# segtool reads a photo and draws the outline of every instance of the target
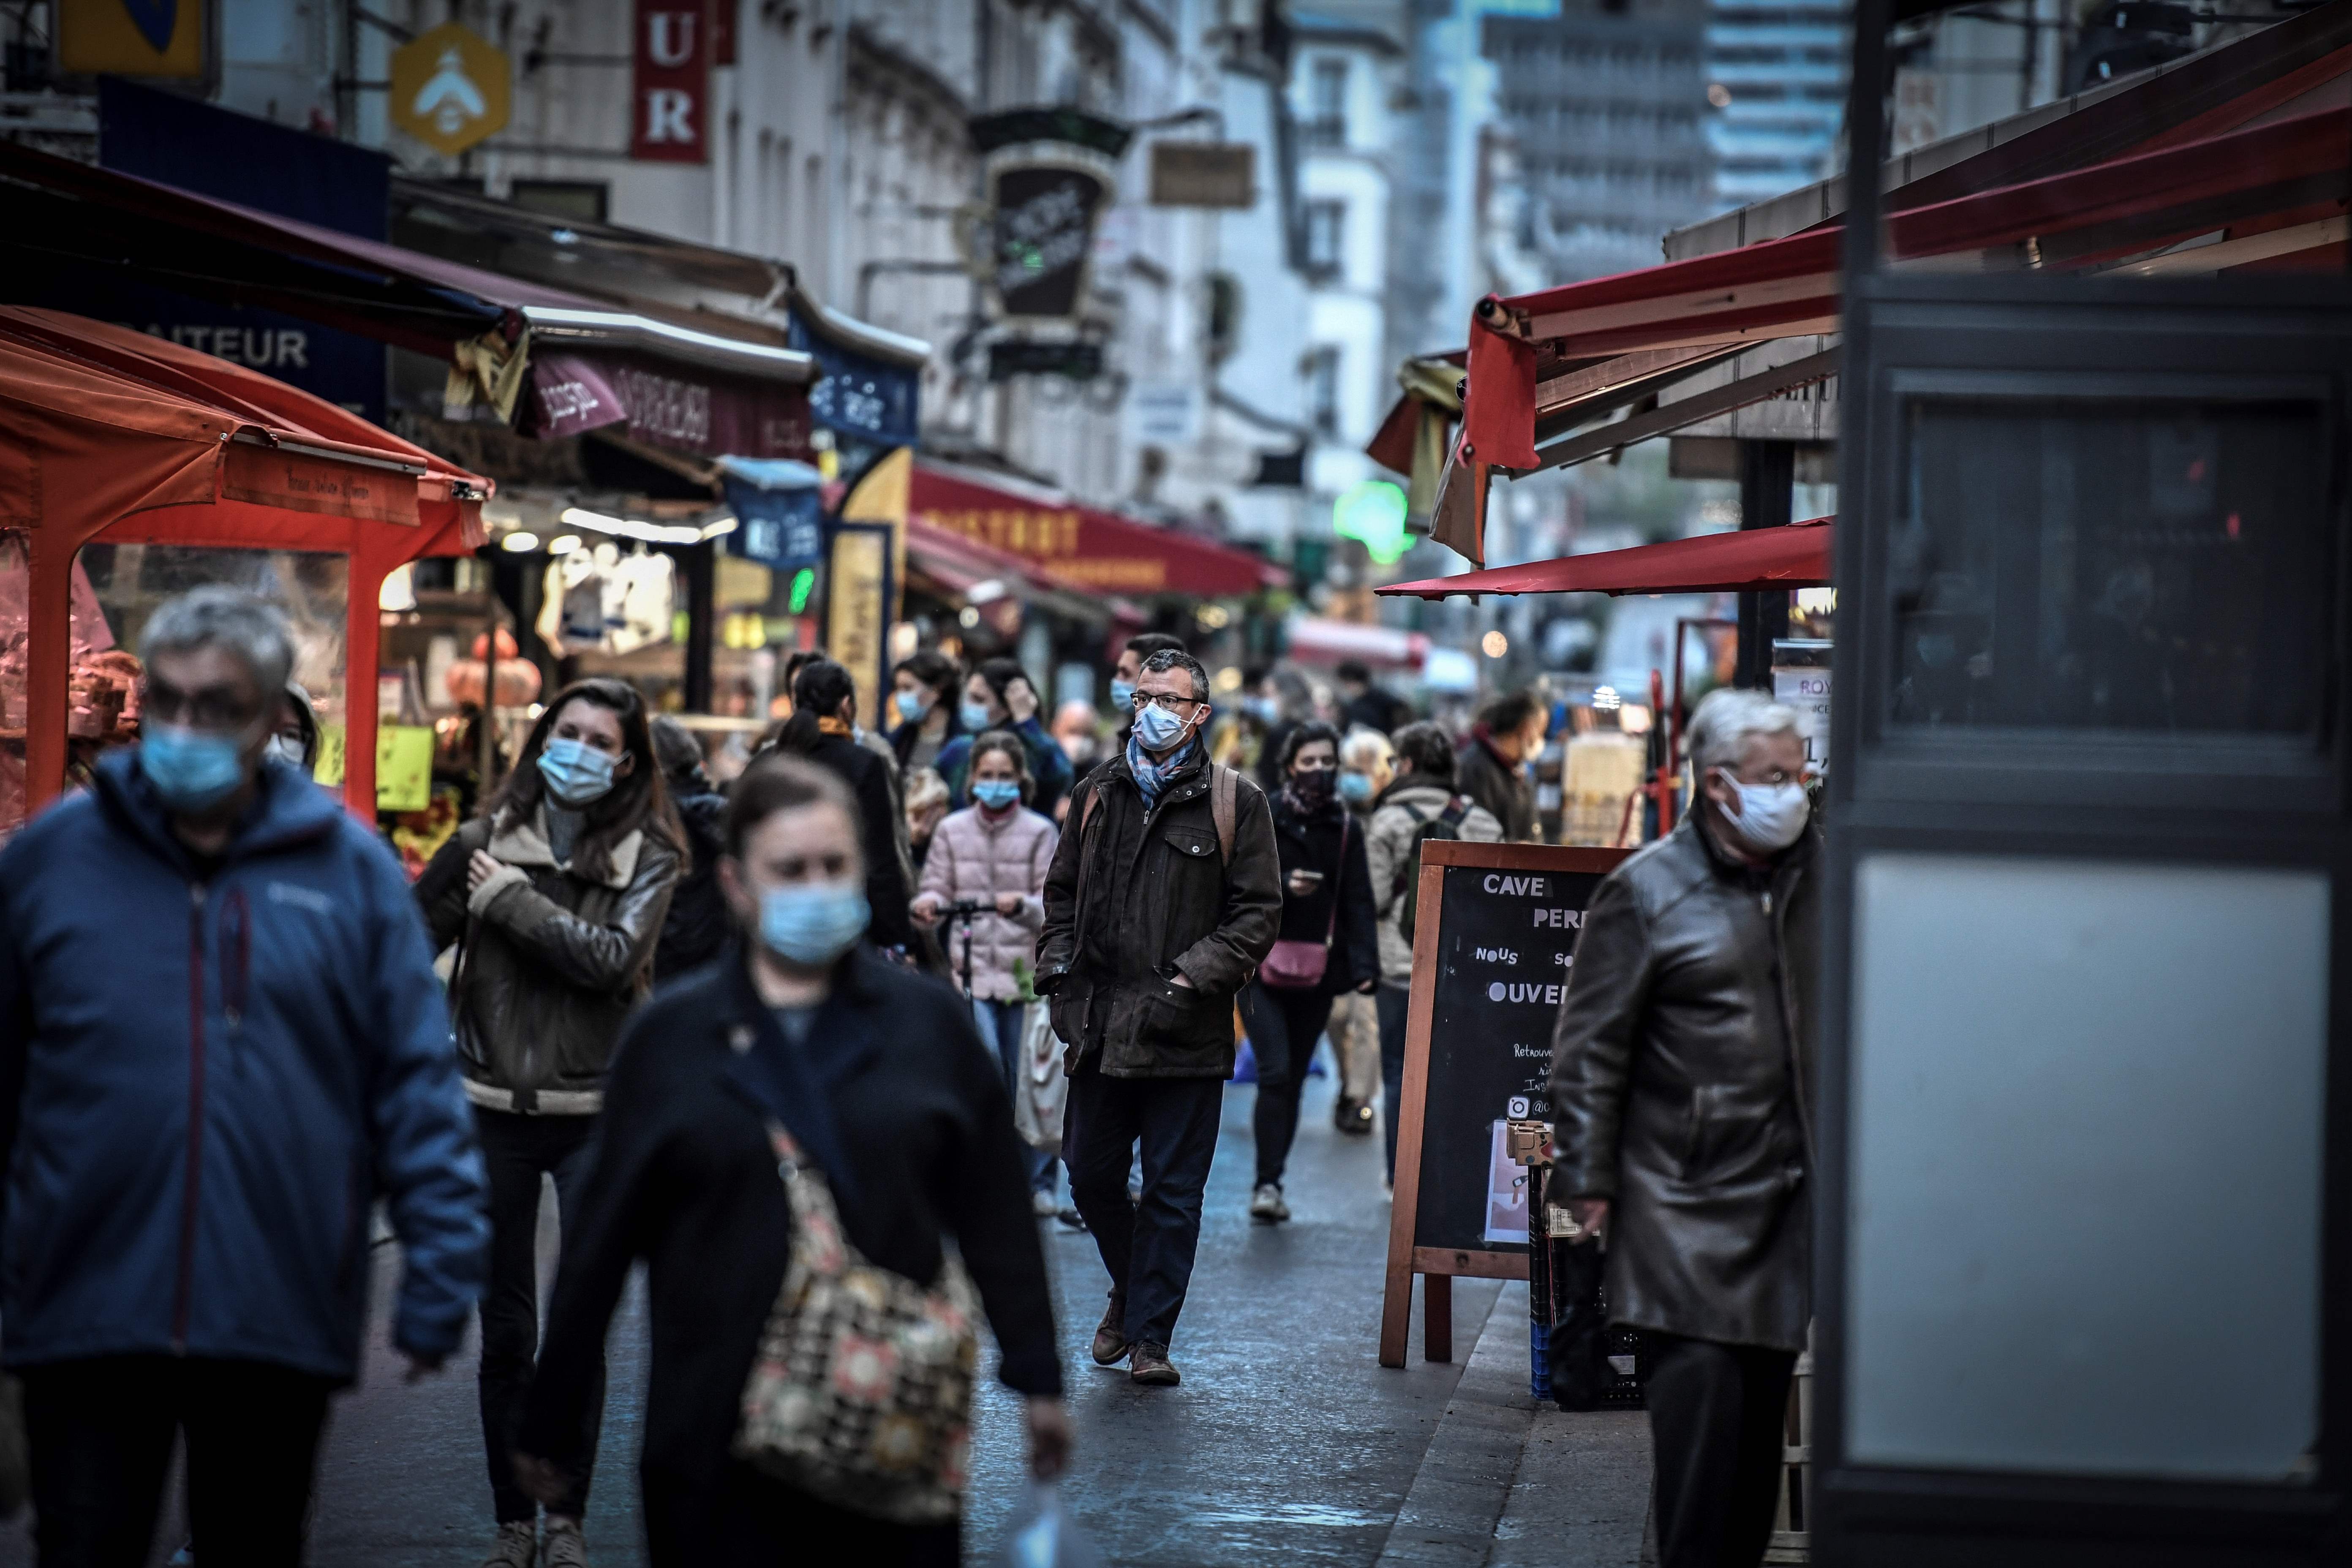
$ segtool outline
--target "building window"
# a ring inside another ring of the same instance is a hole
[[[1309,274],[1322,279],[1336,275],[1341,268],[1346,205],[1342,201],[1316,199],[1306,204],[1305,260]]]
[[[1328,438],[1337,437],[1339,423],[1339,352],[1336,347],[1320,347],[1310,352],[1305,361],[1307,407],[1311,425],[1318,434]]]
[[[1310,118],[1307,128],[1309,145],[1320,147],[1344,147],[1348,143],[1346,101],[1349,64],[1345,58],[1319,58],[1313,62],[1310,79]]]
[[[509,198],[516,206],[544,215],[583,222],[603,224],[608,218],[608,185],[604,182],[516,179],[511,183]]]

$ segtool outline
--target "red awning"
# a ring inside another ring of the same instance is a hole
[[[1297,614],[1286,622],[1286,655],[1297,662],[1327,665],[1353,661],[1373,668],[1420,672],[1426,661],[1431,640],[1424,634]]]
[[[1440,599],[1454,595],[1594,592],[1612,595],[1752,591],[1823,586],[1831,583],[1833,518],[1827,517],[1775,527],[1702,536],[1643,546],[1488,569],[1376,588],[1377,595]]]
[[[950,595],[961,598],[992,582],[1000,584],[1008,596],[1033,600],[1082,621],[1099,622],[1111,618],[1117,603],[1032,561],[966,535],[950,531],[916,517],[909,517],[905,541],[909,567]]]
[[[593,299],[0,142],[0,181],[15,221],[5,245],[26,249],[26,266],[80,266],[242,306],[265,306],[386,343],[448,359],[464,344],[488,395],[513,345],[528,335],[517,425],[527,435],[552,438],[617,426],[634,441],[703,457],[808,457],[810,425],[806,386],[817,374],[814,357],[789,347],[784,329],[730,316]]]
[[[1021,480],[918,460],[912,472],[909,519],[967,538],[1042,567],[1054,577],[1094,595],[1240,596],[1283,582],[1282,570],[1255,555],[1170,529],[1078,504],[1059,491]]]
[[[2238,225],[2277,233],[2255,261],[2302,248],[2324,256],[2343,243],[2340,191],[2352,110],[2337,109],[2281,121],[1896,213],[1887,218],[1887,253],[1894,261],[2032,244],[2032,264],[2048,269],[2089,270]],[[1581,362],[1640,351],[1747,343],[1838,330],[1842,226],[1827,226],[1759,244],[1479,305],[1471,335],[1463,453],[1481,464],[1517,470],[1538,467],[1534,431],[1538,374],[1558,374]]]

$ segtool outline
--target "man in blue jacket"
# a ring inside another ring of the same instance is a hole
[[[426,938],[394,856],[297,768],[268,753],[293,652],[283,618],[250,595],[208,587],[163,605],[146,624],[141,746],[101,762],[93,791],[48,810],[0,851],[0,1165],[7,1173],[0,1260],[0,1343],[25,1384],[40,1560],[46,1568],[143,1563],[176,1431],[185,1431],[193,1534],[205,1561],[252,1568],[298,1564],[319,1436],[330,1393],[356,1378],[368,1294],[370,1202],[382,1195],[407,1257],[393,1339],[419,1376],[455,1351],[485,1271],[484,1182]]]

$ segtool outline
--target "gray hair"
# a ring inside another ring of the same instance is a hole
[[[1171,669],[1182,668],[1191,676],[1195,700],[1205,700],[1209,697],[1210,684],[1206,669],[1200,661],[1181,648],[1164,648],[1151,654],[1142,661],[1139,673],[1163,672]]]
[[[1717,766],[1738,769],[1744,742],[1750,736],[1798,732],[1800,720],[1796,710],[1760,690],[1724,688],[1714,690],[1703,698],[1691,717],[1688,731],[1689,753],[1695,774],[1701,777]]]
[[[158,654],[182,653],[210,646],[221,647],[241,661],[266,697],[282,693],[291,675],[295,653],[289,626],[278,608],[246,591],[223,584],[208,584],[166,601],[151,615],[142,629],[139,652],[142,664],[151,664]]]
[[[1368,771],[1375,763],[1390,760],[1394,754],[1390,738],[1374,730],[1360,726],[1352,730],[1344,737],[1339,749],[1339,760],[1341,765],[1360,771]]]

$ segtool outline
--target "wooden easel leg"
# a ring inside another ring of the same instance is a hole
[[[1409,1349],[1412,1277],[1409,1265],[1401,1270],[1391,1267],[1384,1293],[1379,1346],[1379,1363],[1384,1367],[1401,1369],[1406,1365]]]
[[[1452,1362],[1453,1342],[1451,1275],[1428,1274],[1424,1276],[1424,1359],[1430,1363],[1447,1363]]]

